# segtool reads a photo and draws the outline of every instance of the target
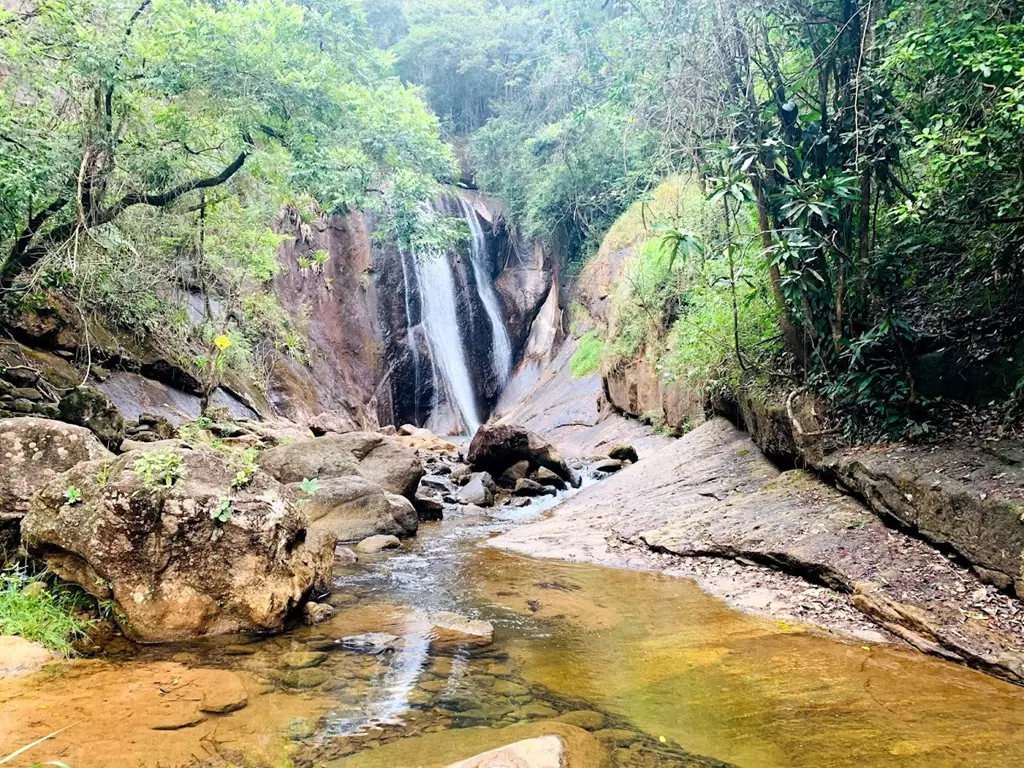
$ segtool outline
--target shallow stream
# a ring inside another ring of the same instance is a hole
[[[26,717],[26,696],[33,697],[41,729],[61,722],[54,711],[80,718],[79,737],[53,755],[77,768],[125,765],[176,766],[184,753],[199,763],[216,753],[243,765],[287,765],[344,768],[440,765],[530,734],[538,723],[560,717],[591,730],[608,749],[614,766],[742,766],[746,768],[820,768],[824,766],[1010,766],[1024,763],[1024,690],[965,668],[897,648],[836,641],[802,627],[736,613],[685,580],[649,573],[524,558],[479,545],[488,537],[540,514],[544,505],[474,514],[451,511],[443,523],[423,525],[419,537],[398,552],[370,557],[338,571],[330,601],[339,611],[331,621],[271,639],[233,639],[135,652],[119,663],[97,662],[17,695],[0,691],[0,718]],[[109,729],[102,720],[112,703],[87,709],[89,686],[106,674],[109,687],[95,690],[113,702],[125,696],[116,688],[140,669],[164,679],[177,673],[154,664],[229,668],[245,675],[258,693],[242,711],[177,731],[147,731],[133,752],[116,746],[129,732],[106,734],[110,748],[82,736]],[[496,642],[486,648],[447,656],[431,655],[422,613],[446,610],[493,622]],[[375,655],[343,649],[340,637],[379,631],[403,637],[398,649]]]

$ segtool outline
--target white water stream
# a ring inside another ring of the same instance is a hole
[[[487,265],[486,239],[477,214],[469,202],[460,197],[459,202],[471,233],[471,263],[478,293],[488,318],[492,332],[492,355],[493,367],[500,388],[504,388],[510,378],[512,366],[512,351],[511,344],[500,309],[497,294],[494,288]]]
[[[439,414],[444,406],[443,394],[448,394],[448,401],[454,408],[468,434],[473,434],[481,423],[471,376],[461,335],[455,284],[449,256],[445,254],[414,259],[420,290],[423,322],[431,352],[431,359],[442,376],[444,393],[435,378],[434,399],[431,412],[432,416]]]

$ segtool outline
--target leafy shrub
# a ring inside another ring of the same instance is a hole
[[[590,375],[599,369],[603,344],[595,331],[590,331],[580,338],[577,349],[570,361],[570,373],[573,378],[580,378]]]

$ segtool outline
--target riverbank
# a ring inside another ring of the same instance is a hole
[[[1018,684],[1024,683],[1024,606],[924,542],[890,528],[869,509],[803,471],[781,472],[765,460],[749,437],[723,420],[714,420],[600,485],[567,501],[545,519],[490,540],[488,545],[528,555],[655,570],[696,579],[704,589],[735,607],[787,621],[797,620],[853,638],[880,640],[894,637],[920,651],[973,667]]]

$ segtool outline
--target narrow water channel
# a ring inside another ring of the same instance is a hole
[[[38,717],[38,729],[72,720],[76,727],[55,739],[53,756],[76,768],[187,765],[293,765],[302,768],[404,768],[436,766],[534,734],[541,724],[559,718],[591,730],[611,754],[611,766],[632,768],[737,766],[759,768],[1012,766],[1024,763],[1024,690],[968,669],[897,648],[833,640],[802,627],[736,613],[686,580],[649,573],[518,557],[482,545],[488,537],[540,515],[553,499],[528,508],[450,513],[443,523],[428,524],[398,552],[365,557],[355,565],[339,568],[329,600],[338,610],[332,621],[313,627],[299,627],[276,638],[223,638],[202,643],[128,651],[121,660],[87,663],[18,691],[0,690],[0,737],[15,719]],[[225,668],[246,677],[250,704],[239,712],[179,730],[131,729],[133,721],[147,716],[138,702],[158,684],[160,693],[187,699],[183,669]],[[495,624],[495,643],[472,652],[433,656],[423,616],[435,611],[454,611]],[[346,649],[340,639],[370,631],[400,637],[393,650],[376,654]]]

